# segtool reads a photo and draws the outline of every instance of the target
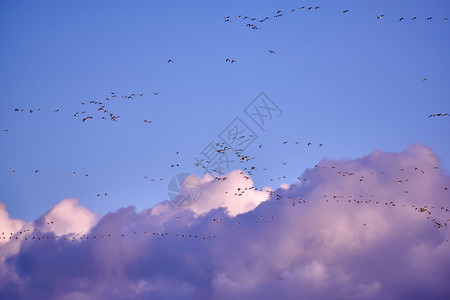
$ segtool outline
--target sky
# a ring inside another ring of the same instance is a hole
[[[206,1],[5,1],[0,2],[0,231],[9,234],[32,228],[56,238],[34,246],[26,241],[0,240],[1,278],[8,278],[9,285],[0,285],[0,295],[12,298],[42,297],[60,299],[120,297],[130,292],[137,298],[209,298],[270,297],[272,291],[286,291],[286,299],[303,291],[307,298],[405,299],[416,297],[448,298],[450,292],[443,283],[449,280],[448,232],[430,220],[449,202],[450,141],[450,116],[428,116],[450,113],[449,63],[450,29],[450,4],[445,0],[354,1],[229,1],[221,3]],[[390,209],[393,202],[406,206],[386,211],[371,202],[361,207],[338,206],[330,195],[345,195],[346,200],[377,192]],[[59,264],[71,256],[90,261],[97,271],[64,265],[75,273],[31,263],[46,251],[55,255],[46,257]],[[167,238],[120,242],[121,234],[141,234],[148,225],[148,233],[168,231]],[[246,223],[248,214],[280,221],[267,229]],[[232,164],[221,159],[207,163],[208,146],[218,144]],[[206,238],[204,247],[175,235],[191,231]],[[113,236],[91,244],[79,237],[93,235],[108,229]],[[171,202],[174,191],[194,203],[180,207]],[[121,258],[111,249],[102,261],[98,249],[120,245]],[[41,284],[55,274],[61,274],[60,287]],[[216,215],[236,226],[210,227]],[[376,255],[386,255],[397,271],[392,276],[391,268]],[[182,185],[180,174],[193,174],[191,183]],[[436,209],[431,216],[418,212],[418,206]],[[308,199],[294,207],[289,197]],[[194,222],[173,222],[179,214]],[[407,180],[408,192],[397,190]],[[428,266],[423,260],[431,255],[433,260]],[[308,228],[307,234],[290,227]],[[201,194],[192,195],[192,183]],[[67,246],[69,236],[78,240]],[[331,173],[321,178],[319,170]],[[339,260],[332,252],[343,254]]]

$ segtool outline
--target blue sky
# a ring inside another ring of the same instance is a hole
[[[228,1],[224,3],[172,1],[161,2],[139,1],[1,1],[0,9],[0,201],[5,202],[11,216],[28,220],[34,219],[65,198],[78,198],[83,206],[101,214],[129,205],[142,209],[168,199],[167,182],[176,174],[186,172],[202,175],[202,170],[194,166],[194,157],[236,117],[241,117],[252,126],[259,137],[245,152],[256,159],[245,165],[258,167],[252,178],[258,187],[295,182],[304,170],[326,157],[334,159],[356,158],[377,149],[399,152],[411,143],[420,142],[432,148],[442,160],[442,167],[450,169],[449,117],[427,118],[430,114],[450,112],[450,72],[449,68],[450,22],[441,20],[449,15],[449,1],[415,1],[330,1],[301,3],[294,1]],[[265,133],[245,118],[243,110],[263,90],[283,111],[283,115],[269,124]],[[113,91],[119,96],[142,92],[144,96],[125,101],[115,98],[107,107],[121,118],[116,123],[95,118],[84,123],[74,113],[96,109],[89,101],[103,101]],[[235,19],[238,15],[262,18],[275,15],[281,9],[284,16],[257,24],[260,30],[252,30],[245,26],[247,21]],[[321,6],[316,10],[297,11],[303,6]],[[145,180],[144,176],[166,179],[156,183]],[[14,112],[17,107],[34,112]],[[287,176],[284,180],[269,181],[280,176]],[[236,60],[232,65],[224,61],[228,58]],[[223,22],[228,15],[232,22]],[[97,197],[98,193],[110,195]],[[245,167],[237,164],[232,168]]]

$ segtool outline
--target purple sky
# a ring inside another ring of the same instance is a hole
[[[447,225],[449,214],[450,178],[440,167],[440,160],[430,148],[417,143],[410,145],[400,153],[389,153],[378,150],[354,160],[321,160],[317,167],[304,171],[299,182],[292,184],[283,184],[273,192],[270,188],[260,190],[248,189],[254,183],[236,170],[226,174],[226,180],[216,180],[208,175],[201,178],[203,192],[196,205],[181,209],[167,201],[150,209],[137,212],[132,205],[100,217],[82,206],[74,199],[63,200],[38,219],[28,222],[10,218],[4,204],[0,211],[0,225],[5,231],[6,240],[0,240],[0,294],[2,299],[121,299],[200,299],[273,299],[281,296],[285,299],[431,299],[449,299],[450,233]],[[235,196],[238,187],[243,189],[243,196]]]

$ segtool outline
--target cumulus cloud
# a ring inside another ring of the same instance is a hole
[[[22,220],[10,218],[9,214],[6,209],[6,205],[4,203],[0,202],[0,227],[3,232],[16,232],[23,227],[26,222]],[[5,243],[9,240],[4,236],[0,238],[0,243]]]
[[[200,215],[215,209],[224,208],[229,216],[235,216],[252,210],[262,202],[269,198],[269,192],[273,190],[269,187],[266,187],[261,190],[254,189],[254,184],[251,178],[243,172],[239,170],[230,171],[226,176],[215,177],[206,173],[200,181],[201,187],[201,195],[196,204],[189,207],[193,212]],[[189,191],[184,191],[182,192],[186,193]]]
[[[42,219],[44,223],[51,226],[44,227],[46,231],[52,232],[57,236],[61,236],[69,234],[74,234],[81,235],[87,233],[97,221],[98,215],[89,211],[87,208],[80,206],[78,199],[65,199],[56,205],[49,211],[44,216]]]
[[[187,299],[246,299],[250,298],[319,299],[448,299],[450,295],[450,233],[448,229],[450,198],[450,177],[439,166],[439,159],[431,149],[420,144],[409,145],[402,153],[388,153],[378,150],[366,156],[351,160],[322,159],[315,168],[304,170],[298,182],[283,185],[277,189],[256,190],[250,177],[236,169],[218,180],[208,175],[201,178],[202,195],[195,205],[183,209],[167,202],[137,213],[134,207],[123,208],[99,218],[74,200],[64,200],[32,224],[10,219],[3,204],[0,208],[0,224],[15,234],[0,245],[1,256],[0,295],[2,299],[36,298],[55,299]],[[38,231],[24,231],[27,227],[40,226]],[[53,220],[54,229],[44,229]]]

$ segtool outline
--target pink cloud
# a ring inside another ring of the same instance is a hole
[[[41,227],[39,233],[27,232],[0,245],[1,256],[0,293],[2,299],[33,298],[60,299],[116,299],[121,298],[146,299],[150,298],[241,299],[255,298],[312,299],[448,299],[450,295],[450,233],[448,229],[450,198],[450,177],[439,166],[439,160],[430,148],[415,143],[400,153],[387,153],[379,150],[358,159],[337,161],[325,158],[314,168],[303,171],[300,182],[282,185],[269,199],[271,188],[261,191],[252,189],[252,179],[235,170],[226,175],[227,180],[216,180],[208,176],[201,178],[203,195],[193,207],[181,208],[166,202],[138,213],[133,207],[124,208],[99,218],[73,200],[64,200],[33,224]],[[0,224],[12,231],[20,231],[31,224],[10,220],[4,206],[0,208]],[[55,228],[50,231],[44,228],[51,219]],[[46,237],[40,240],[29,240],[33,236]],[[233,195],[238,188],[242,196]]]

